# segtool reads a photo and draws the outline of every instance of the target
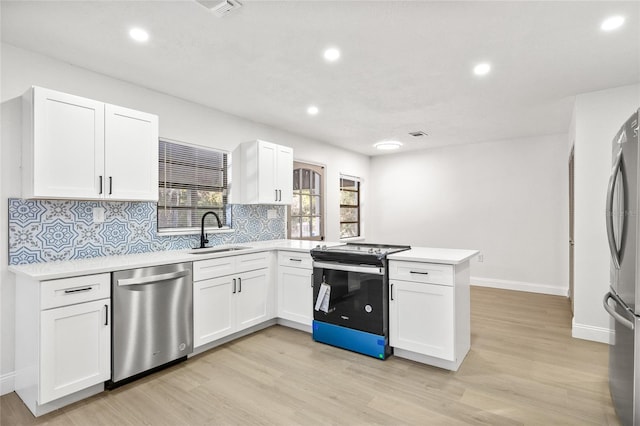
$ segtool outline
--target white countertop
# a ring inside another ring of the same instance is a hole
[[[446,264],[459,264],[469,260],[480,253],[478,250],[453,249],[441,248],[415,247],[408,250],[393,254],[388,255],[387,259],[392,260],[400,260],[409,261],[428,262]]]
[[[158,265],[193,261],[252,253],[268,250],[282,250],[307,252],[319,244],[330,246],[338,245],[341,243],[297,240],[272,240],[241,244],[229,244],[235,247],[248,247],[240,251],[216,252],[201,254],[191,254],[189,249],[152,252],[146,253],[115,256],[108,256],[86,259],[18,265],[9,265],[9,271],[36,280],[46,280],[110,272]],[[474,250],[441,249],[416,247],[404,252],[390,255],[388,259],[454,264],[459,264],[480,253]]]

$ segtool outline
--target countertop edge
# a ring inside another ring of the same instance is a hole
[[[290,251],[307,253],[319,243],[317,241],[293,240],[272,240],[242,243],[231,245],[246,247],[246,249],[219,253],[189,254],[190,249],[164,251],[136,254],[100,257],[59,262],[41,263],[22,265],[9,265],[7,270],[19,276],[34,280],[42,281],[88,275],[92,275],[130,269],[142,268],[162,264],[170,264],[203,260],[269,251]],[[395,260],[424,262],[456,265],[465,262],[479,254],[479,250],[444,249],[420,247],[415,247],[407,251],[389,255],[388,260]],[[332,246],[342,244],[335,242],[324,242],[320,244]]]

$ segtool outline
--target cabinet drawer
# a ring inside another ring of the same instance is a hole
[[[239,273],[258,269],[267,268],[269,265],[269,260],[270,252],[260,252],[258,253],[248,254],[236,256],[236,272]]]
[[[110,273],[100,274],[45,281],[41,282],[41,309],[47,309],[80,303],[106,298],[110,298]]]
[[[454,272],[452,265],[417,262],[397,261],[389,261],[389,275],[390,279],[396,279],[408,281],[436,284],[453,286],[454,282]]]
[[[230,257],[225,257],[205,260],[193,262],[193,281],[199,281],[219,277],[235,273],[235,262],[236,256],[228,256]]]
[[[278,265],[283,266],[288,266],[292,267],[308,269],[312,269],[312,259],[310,254],[301,252],[278,252]]]

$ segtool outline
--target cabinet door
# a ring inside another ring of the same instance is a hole
[[[269,319],[268,292],[269,277],[268,269],[263,269],[244,273],[237,276],[236,313],[238,331],[260,323]]]
[[[28,147],[23,154],[25,162],[33,161],[27,169],[31,170],[28,180],[33,179],[32,188],[26,189],[25,195],[29,197],[37,197],[97,199],[101,197],[100,176],[104,176],[104,104],[93,100],[36,87],[33,91],[33,115],[27,113],[24,117],[32,117],[32,141],[25,141]]]
[[[277,162],[278,148],[276,144],[263,141],[258,141],[258,195],[260,203],[276,204],[278,200],[279,196],[276,185],[277,175]]]
[[[306,325],[311,325],[313,316],[313,290],[311,286],[311,281],[312,271],[307,269],[279,266],[278,279],[278,317]]]
[[[231,334],[236,331],[235,322],[235,289],[233,279],[230,275],[225,277],[216,278],[200,281],[194,283],[193,301],[194,323],[194,347],[200,346]]]
[[[447,360],[454,360],[454,300],[453,287],[405,281],[391,280],[390,285],[390,317],[390,346],[399,348]]]
[[[105,187],[106,197],[119,200],[139,200],[158,201],[158,118],[154,115],[112,105],[105,106]]]
[[[276,172],[277,176],[276,183],[276,187],[279,192],[278,204],[291,204],[293,200],[293,150],[288,147],[277,145],[277,159]]]
[[[41,325],[40,374],[40,395],[38,403],[43,404],[110,379],[111,334],[110,329],[110,299],[100,300],[43,311],[40,316]]]

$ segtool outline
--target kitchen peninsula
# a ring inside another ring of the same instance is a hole
[[[137,268],[193,261],[194,301],[194,355],[274,324],[310,331],[313,309],[311,289],[312,265],[309,253],[318,243],[311,241],[273,240],[218,247],[218,251],[195,253],[189,249],[56,262],[9,266],[17,279],[16,292],[17,314],[16,335],[20,337],[16,346],[16,392],[35,415],[41,415],[104,390],[104,383],[110,376],[110,298],[111,272]],[[450,370],[457,370],[469,349],[469,260],[479,252],[472,250],[414,248],[389,256],[389,282],[393,287],[389,302],[390,344],[396,355]],[[228,312],[229,316],[222,318],[208,315],[214,309],[198,310],[199,304],[211,302],[227,277],[242,277],[245,273],[258,270],[261,279],[241,284],[238,292],[234,282],[228,293],[248,295],[248,299],[231,300],[234,308],[215,312]],[[68,340],[72,335],[74,344],[71,349],[64,342],[55,342],[57,338]],[[41,333],[42,328],[52,328],[56,323],[56,333]],[[241,312],[250,312],[250,318],[241,318]],[[220,262],[231,265],[226,269],[220,267]],[[68,318],[82,318],[80,324]],[[338,243],[322,243],[330,246]]]

